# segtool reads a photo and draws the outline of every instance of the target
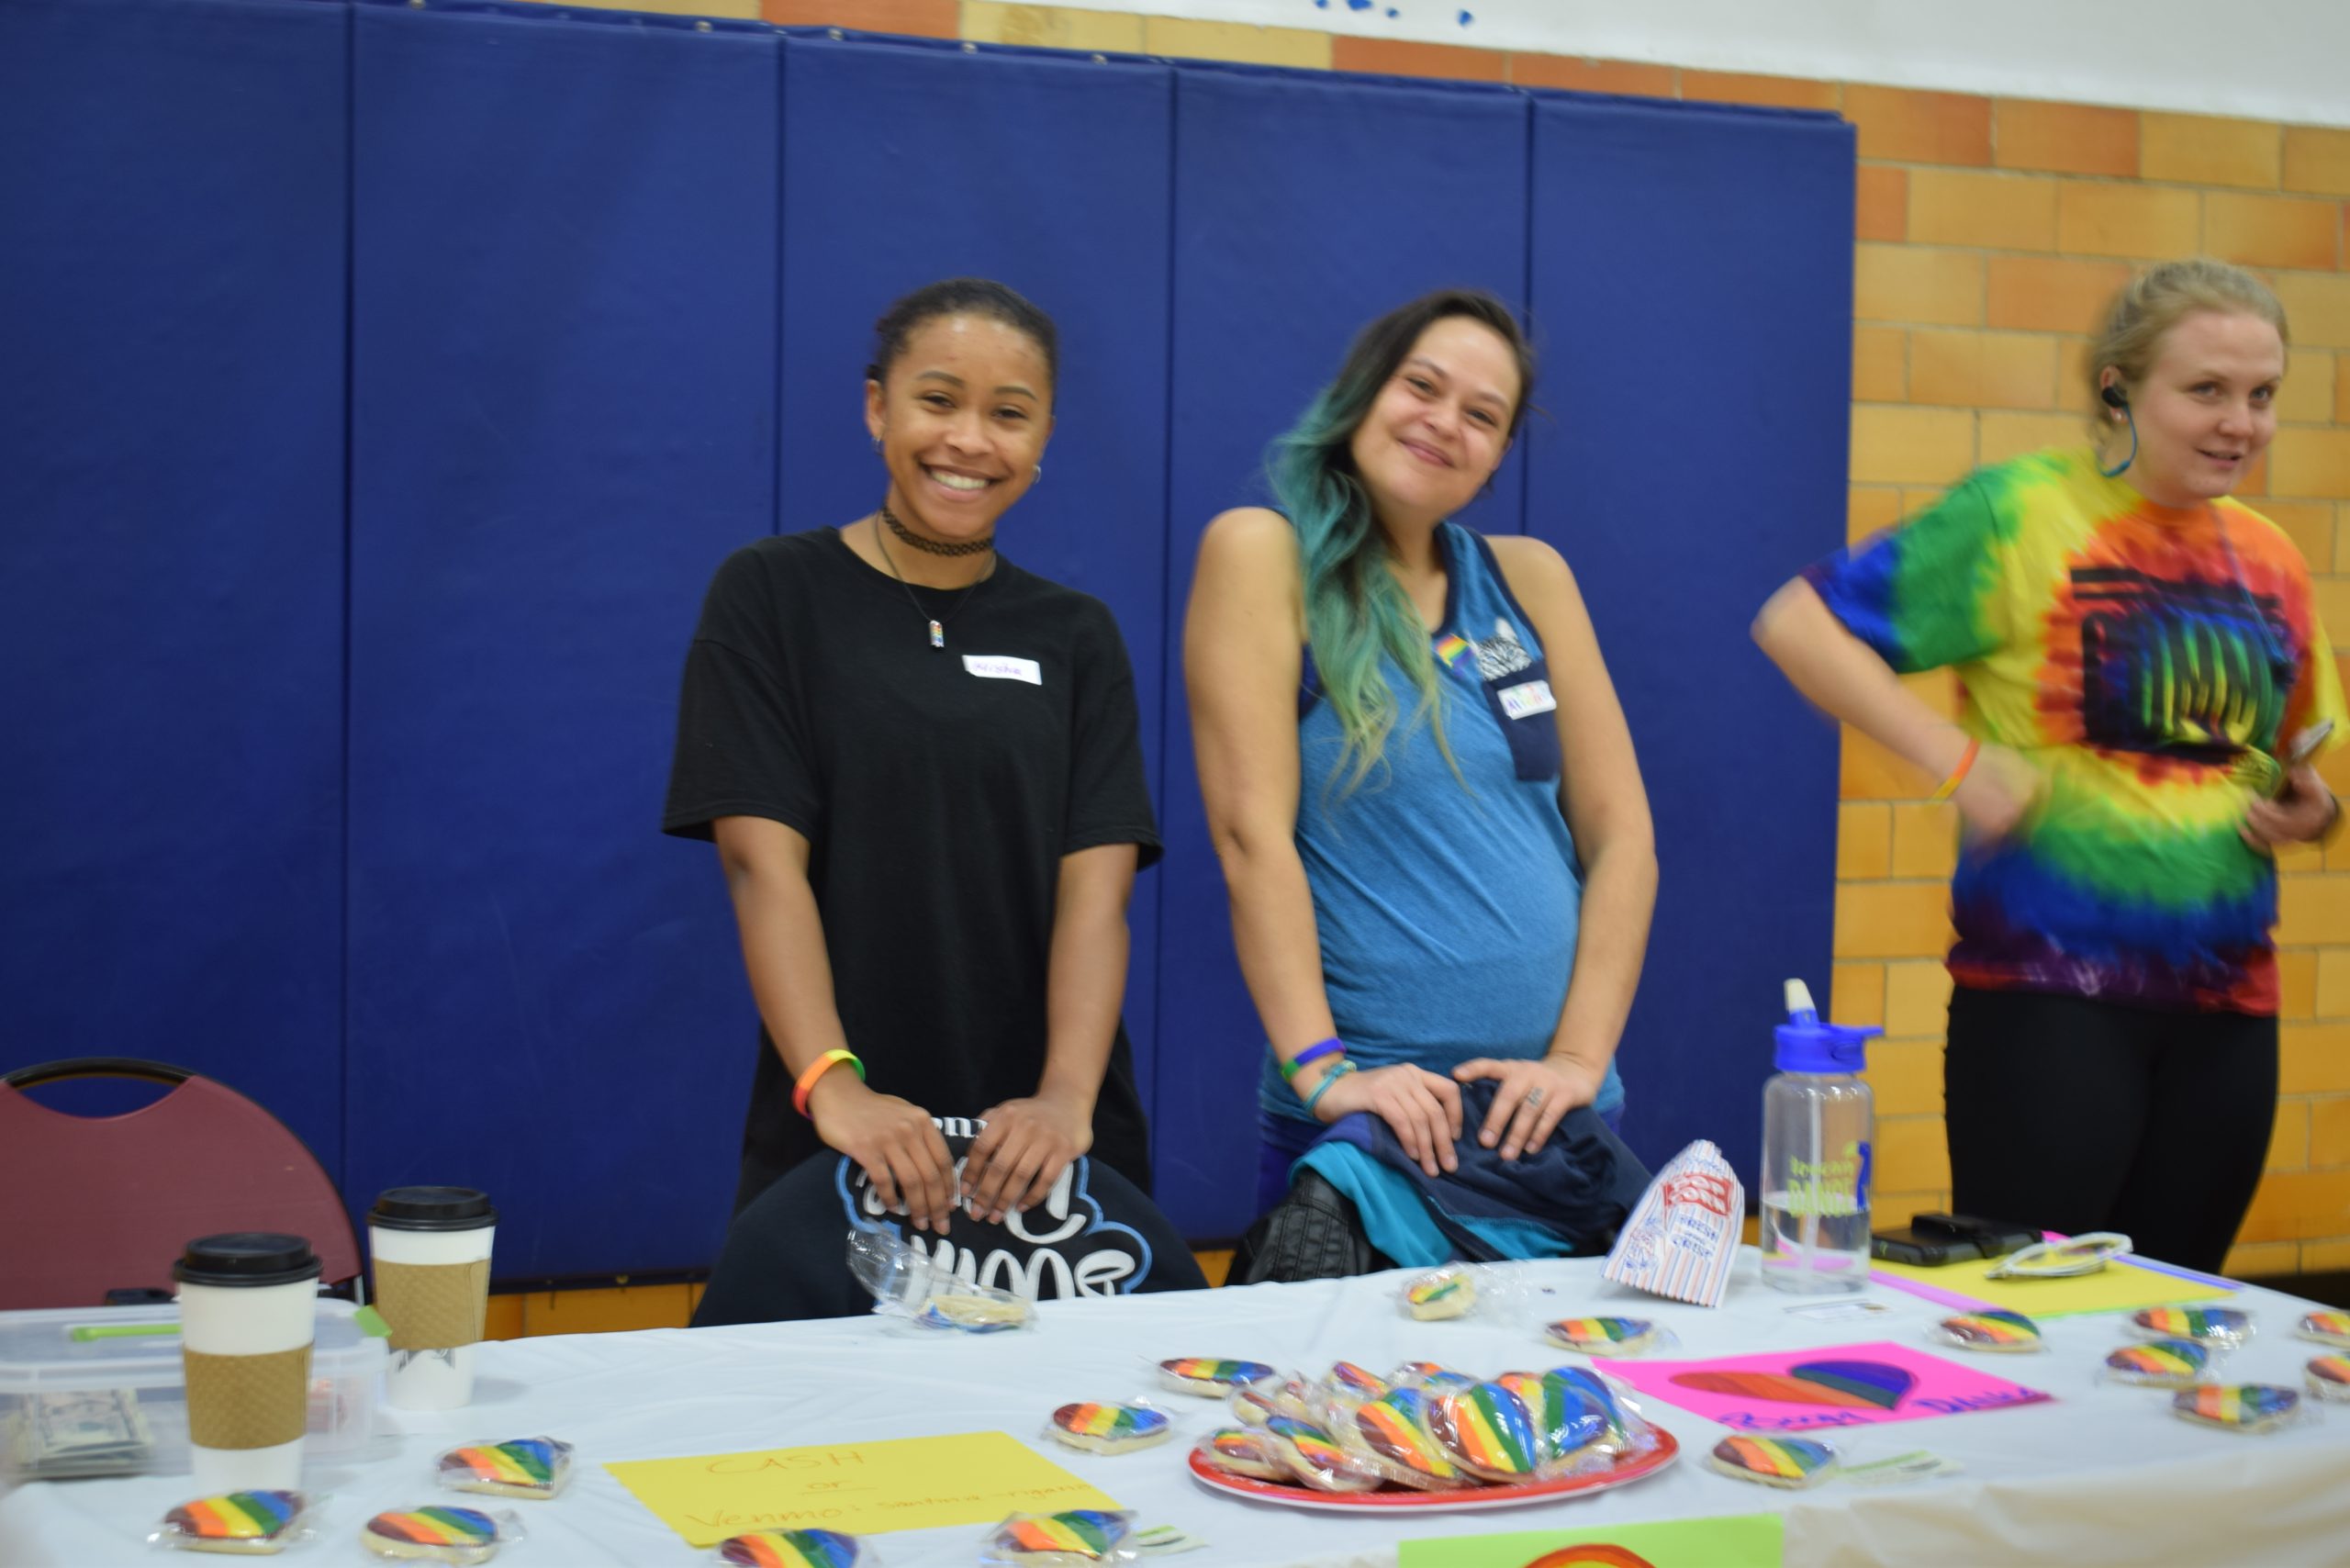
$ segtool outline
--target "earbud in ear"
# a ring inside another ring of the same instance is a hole
[[[2099,395],[2101,401],[2108,407],[2118,411],[2129,409],[2129,401],[2126,394],[2119,385],[2108,384],[2100,388]]]

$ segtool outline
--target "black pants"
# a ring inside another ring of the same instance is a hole
[[[2141,1009],[2071,996],[1957,989],[1952,998],[1945,1064],[1946,1114],[1955,1212],[2063,1232],[2121,1231],[2147,1257],[2207,1271],[2219,1271],[2259,1183],[2276,1114],[2278,1067],[2277,1025],[2273,1016]]]

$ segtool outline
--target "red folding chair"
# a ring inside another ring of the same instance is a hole
[[[266,1109],[219,1082],[168,1064],[130,1058],[84,1058],[23,1068],[0,1078],[0,1309],[97,1306],[115,1290],[174,1290],[171,1267],[192,1238],[230,1231],[276,1231],[304,1236],[321,1259],[329,1283],[357,1277],[363,1264],[354,1231],[335,1184],[300,1138]],[[40,1103],[22,1092],[40,1084],[90,1077],[130,1078],[173,1086],[155,1102],[121,1114],[86,1117]]]

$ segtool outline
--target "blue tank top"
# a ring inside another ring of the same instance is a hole
[[[1320,694],[1309,648],[1300,700],[1301,790],[1294,837],[1312,890],[1328,1002],[1350,1058],[1365,1070],[1407,1061],[1441,1074],[1474,1058],[1533,1058],[1547,1054],[1563,1006],[1578,939],[1582,873],[1559,800],[1561,757],[1545,652],[1483,537],[1448,521],[1436,532],[1448,576],[1446,612],[1432,638],[1444,734],[1460,770],[1458,778],[1437,745],[1429,721],[1396,723],[1379,762],[1351,793],[1331,776],[1343,745],[1339,723]],[[1312,1125],[1268,1054],[1259,1092],[1262,1113]],[[1418,691],[1391,659],[1381,666],[1402,716],[1417,708]],[[1605,1114],[1620,1107],[1625,1092],[1612,1063],[1595,1106]]]

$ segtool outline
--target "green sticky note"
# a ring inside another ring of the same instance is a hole
[[[1399,1568],[1783,1568],[1783,1520],[1778,1514],[1761,1514],[1610,1526],[1596,1524],[1577,1528],[1405,1541],[1399,1548]]]
[[[388,1324],[374,1305],[363,1305],[354,1315],[354,1322],[365,1337],[388,1338],[390,1331]]]

